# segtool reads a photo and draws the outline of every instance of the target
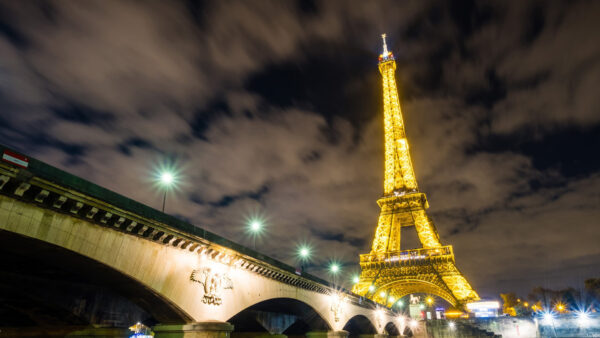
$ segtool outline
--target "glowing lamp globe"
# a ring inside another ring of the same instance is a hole
[[[335,264],[331,264],[330,269],[331,272],[335,274],[338,272],[339,272],[340,267],[338,266],[340,265],[333,263]]]
[[[162,184],[166,185],[170,185],[173,183],[174,179],[173,174],[172,174],[169,172],[163,172],[160,177],[160,180]]]
[[[303,258],[307,258],[310,254],[310,250],[308,248],[304,247],[303,246],[300,250],[300,256]]]
[[[258,232],[260,230],[262,226],[260,222],[258,221],[252,221],[250,225],[250,229],[254,232]]]

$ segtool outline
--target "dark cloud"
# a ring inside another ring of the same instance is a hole
[[[600,5],[596,2],[461,2],[457,3],[309,1],[122,2],[0,2],[0,105],[0,142],[156,208],[162,199],[150,182],[153,168],[165,162],[178,163],[184,185],[167,199],[167,212],[242,243],[252,243],[244,230],[246,218],[256,215],[267,217],[267,235],[259,239],[261,251],[293,264],[296,243],[311,242],[317,253],[311,269],[320,275],[324,264],[334,258],[345,262],[347,271],[356,270],[357,254],[368,252],[379,212],[376,202],[382,187],[382,143],[380,89],[376,60],[380,47],[379,33],[386,32],[398,63],[398,80],[406,126],[420,187],[427,195],[443,242],[454,244],[459,267],[485,297],[512,289],[523,292],[536,285],[559,287],[578,283],[598,270],[598,245],[599,165],[595,150],[599,143],[600,46],[593,37],[599,28]]]

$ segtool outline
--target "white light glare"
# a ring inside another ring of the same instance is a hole
[[[554,318],[554,316],[549,312],[545,312],[543,315],[543,323],[546,324],[551,324]]]
[[[455,323],[453,321],[449,321],[448,324],[449,328],[453,330],[455,327]]]
[[[585,327],[589,325],[590,323],[590,317],[588,313],[584,311],[578,311],[577,313],[576,311],[577,321],[579,325],[580,326]]]
[[[414,328],[418,326],[418,322],[417,321],[413,319],[413,320],[410,321],[410,324],[411,328]]]
[[[300,250],[300,256],[304,258],[308,257],[310,253],[309,249],[306,247],[302,247]]]
[[[167,185],[170,185],[173,181],[174,177],[172,176],[174,175],[169,172],[165,172],[161,174],[161,182]]]
[[[255,220],[256,221],[252,221],[250,226],[252,231],[256,232],[256,231],[260,230],[261,226],[261,224],[260,222]]]

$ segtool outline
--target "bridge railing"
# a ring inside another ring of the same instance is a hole
[[[381,253],[367,254],[360,255],[360,263],[380,263],[401,264],[405,263],[408,264],[435,258],[440,258],[453,259],[453,250],[451,245],[434,248],[424,248],[408,250]]]

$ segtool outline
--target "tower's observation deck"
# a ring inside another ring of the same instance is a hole
[[[384,137],[385,158],[383,196],[377,201],[381,210],[371,252],[360,256],[361,273],[360,280],[353,288],[354,292],[388,305],[388,299],[398,299],[409,293],[428,293],[437,295],[454,305],[458,305],[480,298],[457,268],[455,264],[452,246],[442,246],[435,225],[425,211],[429,206],[425,195],[419,191],[407,140],[395,77],[396,63],[393,54],[388,50],[384,33],[383,38],[383,52],[379,58],[379,70],[382,76]],[[401,250],[401,228],[413,226],[417,232],[422,248],[410,250]]]

